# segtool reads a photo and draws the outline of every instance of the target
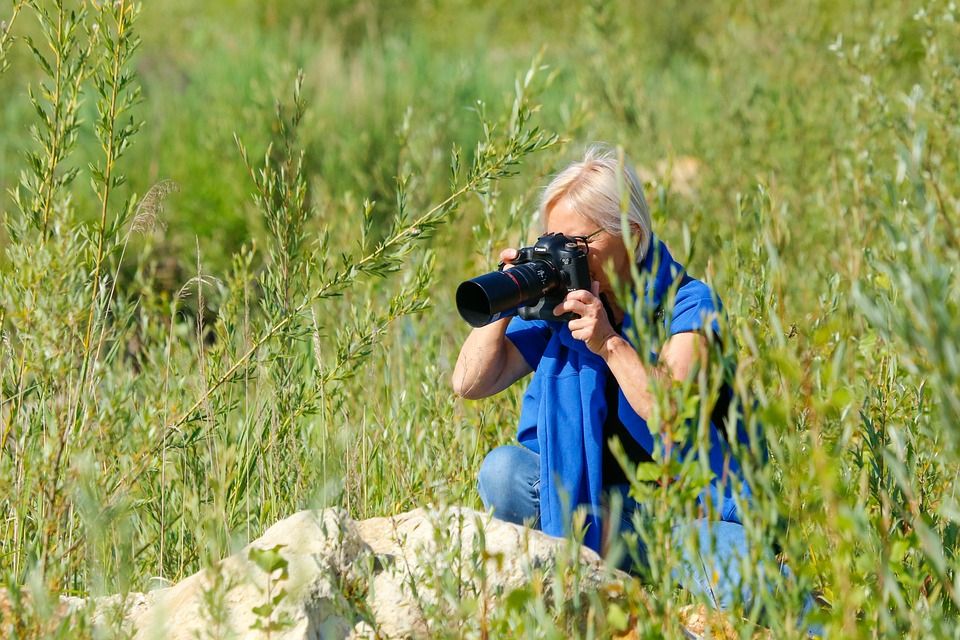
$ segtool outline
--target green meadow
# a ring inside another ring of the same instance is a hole
[[[483,402],[457,399],[449,380],[467,330],[453,303],[457,283],[495,268],[499,249],[526,245],[537,233],[536,197],[549,178],[596,140],[618,145],[643,176],[656,232],[695,276],[711,284],[724,302],[725,355],[705,376],[732,362],[746,420],[770,445],[770,463],[746,469],[755,495],[743,522],[756,549],[776,544],[795,575],[787,580],[759,552],[744,574],[759,595],[757,605],[725,614],[746,638],[761,624],[775,638],[803,637],[795,624],[806,593],[818,593],[817,622],[836,638],[960,637],[960,10],[955,2],[594,1],[581,3],[437,1],[255,0],[0,0],[0,541],[0,636],[96,638],[88,612],[54,616],[57,597],[145,591],[183,579],[241,547],[278,520],[305,508],[342,507],[355,519],[395,514],[431,504],[481,508],[475,476],[486,451],[514,439],[523,383]],[[452,576],[436,576],[432,631],[438,637],[611,637],[632,629],[640,638],[683,638],[678,611],[695,600],[668,578],[678,559],[667,541],[671,522],[692,515],[701,480],[690,463],[678,483],[654,490],[635,482],[656,518],[641,534],[651,550],[651,571],[615,603],[602,595],[569,603],[533,589],[489,611]],[[657,388],[657,426],[682,438],[710,393],[708,384]]]

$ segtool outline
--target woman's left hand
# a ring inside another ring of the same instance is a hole
[[[579,318],[569,321],[568,326],[573,337],[584,342],[592,352],[606,359],[607,345],[609,340],[617,335],[610,323],[609,318],[599,297],[599,281],[592,281],[592,291],[578,290],[569,292],[564,301],[557,306],[554,312],[558,315],[568,312],[579,314]]]

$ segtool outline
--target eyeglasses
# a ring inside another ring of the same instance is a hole
[[[592,239],[606,229],[600,228],[593,232],[588,235],[578,236],[570,236],[575,239],[580,240],[589,245]]]

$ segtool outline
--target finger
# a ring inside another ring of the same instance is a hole
[[[511,262],[518,257],[518,253],[517,249],[511,248],[506,249],[502,250],[499,256],[499,260],[506,262]]]
[[[588,319],[582,318],[578,318],[568,322],[568,327],[571,332],[572,333],[580,330],[585,329],[589,326],[590,322]]]
[[[588,315],[589,309],[587,305],[577,300],[569,300],[569,299],[557,305],[557,309],[563,312],[572,312],[581,316]]]
[[[575,290],[569,292],[565,298],[565,301],[578,301],[585,304],[589,304],[599,302],[598,298],[594,294],[589,291],[583,290]]]
[[[599,297],[600,289],[600,285],[599,281],[595,280],[593,280],[591,286],[591,290],[593,295],[597,297]]]
[[[587,329],[579,329],[571,332],[571,336],[576,339],[586,343],[590,342],[593,338],[594,334],[591,330]]]

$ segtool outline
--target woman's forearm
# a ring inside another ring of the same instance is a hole
[[[708,343],[704,334],[693,332],[685,332],[671,336],[662,346],[655,366],[646,365],[630,343],[617,333],[607,339],[600,353],[619,383],[627,400],[636,413],[645,420],[650,420],[655,400],[650,388],[651,379],[655,376],[658,382],[685,381],[699,368],[707,366]]]
[[[506,336],[506,329],[510,319],[506,318],[480,328],[473,329],[462,345],[452,377],[453,391],[459,396],[470,399],[483,398],[499,391],[498,384],[507,363]]]
[[[631,344],[621,336],[616,335],[611,337],[606,341],[603,356],[610,370],[616,378],[625,397],[632,408],[643,420],[650,420],[654,403],[654,397],[650,390],[650,377],[658,373],[658,369],[646,367]]]

